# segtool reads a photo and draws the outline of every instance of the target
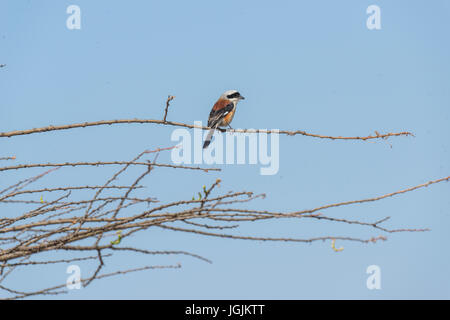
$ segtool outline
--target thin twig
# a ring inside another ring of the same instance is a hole
[[[166,120],[170,103],[175,97],[170,95],[169,95],[166,102],[165,113],[164,112],[163,122],[166,122]]]

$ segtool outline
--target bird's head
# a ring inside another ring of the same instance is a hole
[[[224,92],[220,98],[222,99],[226,99],[236,103],[241,100],[242,100],[246,99],[236,90],[229,90],[225,92]]]

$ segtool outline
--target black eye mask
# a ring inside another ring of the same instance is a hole
[[[236,98],[240,97],[240,93],[239,92],[235,92],[235,93],[228,95],[227,98],[230,99]]]

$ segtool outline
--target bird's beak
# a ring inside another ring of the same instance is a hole
[[[245,97],[241,96],[240,95],[240,100],[245,100]]]

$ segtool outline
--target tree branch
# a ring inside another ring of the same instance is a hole
[[[94,126],[121,124],[155,124],[189,128],[191,129],[195,128],[204,130],[208,130],[211,128],[204,126],[199,126],[176,122],[163,120],[143,119],[121,119],[119,120],[106,120],[91,122],[79,123],[56,126],[52,126],[22,130],[13,131],[0,133],[0,138],[34,134],[62,130],[67,130],[77,128],[82,128]],[[362,141],[378,139],[386,139],[390,137],[405,136],[415,136],[410,132],[404,131],[404,132],[380,134],[376,130],[375,134],[364,136],[351,136],[347,137],[343,136],[334,136],[308,133],[302,130],[293,130],[295,131],[284,130],[274,131],[276,130],[254,129],[224,129],[222,131],[240,133],[265,133],[269,134],[273,133],[284,134],[290,136],[300,135],[315,138],[335,140],[362,140]]]

